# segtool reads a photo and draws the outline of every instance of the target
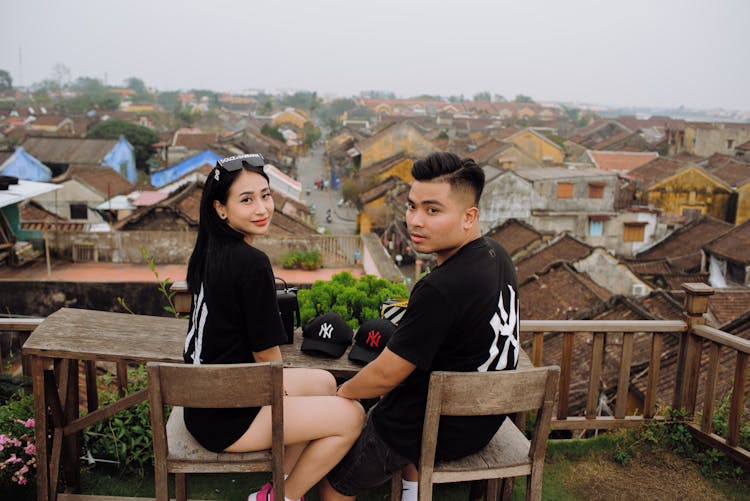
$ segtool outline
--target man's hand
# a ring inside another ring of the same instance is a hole
[[[363,399],[379,397],[389,392],[403,381],[415,370],[416,366],[393,352],[386,347],[378,357],[367,365],[354,377],[340,386],[337,391],[338,396],[351,399]]]

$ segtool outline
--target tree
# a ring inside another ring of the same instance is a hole
[[[482,91],[474,95],[473,101],[482,101],[491,102],[492,98],[490,92],[486,91]]]
[[[276,139],[282,142],[286,141],[283,135],[278,128],[266,123],[261,128],[261,132],[262,134]]]
[[[73,90],[75,90],[82,94],[100,94],[106,92],[106,88],[102,82],[98,79],[93,77],[78,77],[75,81],[71,86]]]
[[[61,63],[56,63],[52,70],[52,79],[57,83],[58,89],[62,89],[69,85],[71,80],[71,72],[68,67]]]
[[[0,91],[12,90],[13,86],[12,85],[12,78],[8,71],[0,69]]]
[[[125,86],[130,89],[134,91],[138,94],[146,94],[147,90],[143,80],[135,77],[130,77],[125,80]]]
[[[179,92],[175,91],[167,91],[165,92],[160,92],[157,97],[157,103],[165,109],[170,111],[174,111],[180,108],[179,96]]]
[[[507,102],[507,99],[502,95],[498,94],[494,94],[493,99],[496,102]]]
[[[123,135],[134,148],[137,168],[146,171],[147,161],[155,152],[154,144],[159,142],[159,138],[153,130],[129,122],[118,120],[107,120],[96,125],[90,128],[87,134],[86,138],[93,138],[116,139]]]
[[[524,94],[520,94],[515,97],[514,102],[519,103],[534,103],[534,101],[530,96],[522,95]]]

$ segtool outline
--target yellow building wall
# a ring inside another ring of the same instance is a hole
[[[524,131],[513,137],[506,139],[506,141],[515,144],[524,150],[528,154],[533,156],[538,162],[543,162],[546,156],[549,161],[556,163],[562,163],[564,158],[563,152],[561,148],[546,141],[540,138],[534,134],[528,131]]]
[[[385,195],[366,204],[365,205],[358,215],[358,225],[360,233],[371,232],[374,226],[383,226],[385,222],[384,220],[385,202]]]
[[[703,213],[723,220],[727,219],[727,210],[730,193],[728,189],[707,176],[698,169],[691,168],[655,184],[648,189],[646,199],[648,204],[660,208],[665,215],[681,216],[684,209],[699,209]]]
[[[678,151],[683,151],[691,154],[695,154],[696,134],[695,128],[691,127],[686,127],[684,130],[684,145],[678,145]]]
[[[303,117],[295,113],[292,113],[287,111],[283,111],[276,116],[272,121],[272,125],[276,126],[287,123],[291,124],[300,129],[303,129],[305,124],[307,120]]]
[[[411,170],[413,163],[413,159],[409,158],[404,158],[389,169],[377,177],[377,180],[382,181],[392,176],[395,176],[410,184],[413,182],[413,178],[411,174]]]
[[[404,152],[411,156],[418,157],[423,157],[437,149],[434,145],[422,137],[420,134],[410,127],[404,127],[394,126],[391,130],[381,134],[361,152],[361,163],[360,168],[365,168],[387,158],[391,157],[400,152]]]
[[[750,182],[736,189],[738,196],[736,218],[735,224],[738,225],[750,219]]]

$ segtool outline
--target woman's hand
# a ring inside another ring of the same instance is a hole
[[[256,363],[282,361],[282,357],[281,352],[279,346],[274,346],[274,347],[261,351],[257,352],[253,352],[254,359]]]

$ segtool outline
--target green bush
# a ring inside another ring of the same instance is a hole
[[[118,462],[121,471],[136,473],[143,476],[145,468],[153,464],[152,434],[148,402],[144,401],[120,412],[108,419],[95,423],[86,430],[85,438],[92,454],[95,458]],[[126,393],[130,394],[145,388],[147,384],[147,377],[144,365],[137,368],[128,370],[128,385]],[[115,375],[105,374],[103,380],[107,386],[99,392],[100,405],[106,405],[114,402],[120,399],[117,389],[112,383]]]
[[[282,267],[286,269],[299,269],[314,270],[320,268],[322,264],[322,256],[318,250],[314,250],[310,251],[292,251],[282,256],[280,260]]]
[[[333,276],[330,281],[317,280],[310,289],[303,289],[299,291],[298,296],[300,305],[301,319],[303,324],[321,314],[331,311],[336,311],[343,317],[352,328],[356,330],[362,322],[369,319],[380,317],[380,306],[389,298],[402,298],[408,296],[408,291],[405,285],[395,283],[370,275],[366,275],[359,279],[355,279],[349,272],[342,272]]]

